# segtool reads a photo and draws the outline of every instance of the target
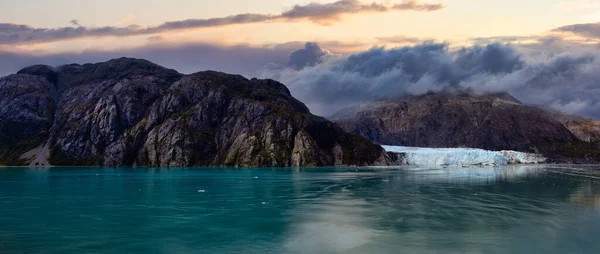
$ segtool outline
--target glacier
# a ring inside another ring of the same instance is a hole
[[[491,151],[482,149],[470,148],[431,148],[415,147],[395,146],[381,145],[389,153],[396,154],[396,163],[400,165],[435,166],[496,166],[512,164],[536,164],[543,163],[547,160],[543,155],[513,151]]]

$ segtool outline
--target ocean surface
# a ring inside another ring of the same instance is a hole
[[[336,168],[266,169],[192,168],[115,169],[109,168],[0,168],[0,253],[370,253],[600,253],[600,180],[595,167],[516,166],[495,168],[402,168],[390,169]]]

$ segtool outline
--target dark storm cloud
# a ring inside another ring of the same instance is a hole
[[[468,87],[481,91],[506,91],[526,103],[547,106],[557,109],[600,119],[600,65],[595,49],[577,53],[565,53],[541,54],[534,57],[520,53],[514,46],[498,43],[468,47],[457,50],[450,50],[446,44],[428,42],[414,46],[390,49],[374,48],[367,51],[347,56],[325,58],[322,63],[299,70],[269,66],[264,69],[261,76],[274,78],[288,85],[294,96],[306,103],[314,113],[325,115],[333,114],[342,108],[382,98],[404,94],[420,94],[430,91],[438,91],[450,86]],[[541,51],[548,45],[538,43],[537,50]]]
[[[192,19],[168,22],[152,27],[144,27],[137,25],[122,27],[109,26],[103,27],[90,27],[80,26],[76,20],[70,22],[77,27],[47,28],[36,28],[24,25],[5,23],[0,23],[0,44],[16,44],[40,42],[47,42],[90,37],[114,36],[118,37],[154,34],[164,32],[184,29],[214,27],[239,24],[257,23],[280,20],[292,21],[306,19],[320,23],[336,21],[341,15],[371,12],[405,11],[409,10],[418,11],[435,11],[445,7],[441,4],[424,4],[411,0],[400,4],[386,5],[374,3],[364,4],[357,0],[341,0],[336,2],[327,4],[311,3],[307,5],[296,5],[290,10],[277,15],[254,14],[250,13],[210,19]]]

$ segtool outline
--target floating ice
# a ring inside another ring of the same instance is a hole
[[[481,165],[486,166],[514,164],[535,164],[547,161],[542,155],[511,151],[492,151],[480,149],[468,148],[425,148],[415,147],[393,146],[382,146],[386,151],[397,154],[398,156],[397,164],[428,166],[468,166]]]
[[[207,191],[203,190],[198,190],[199,193],[205,193]]]

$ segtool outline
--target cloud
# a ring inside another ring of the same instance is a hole
[[[240,45],[228,46],[221,46],[210,44],[196,44],[168,45],[161,42],[159,38],[153,38],[151,43],[143,47],[129,48],[114,50],[88,50],[78,53],[60,53],[50,54],[23,52],[12,50],[0,50],[0,77],[15,73],[22,68],[37,64],[44,64],[52,66],[56,66],[73,63],[91,63],[105,61],[115,58],[124,57],[142,58],[179,71],[183,73],[192,73],[205,70],[214,70],[232,73],[241,74],[249,78],[257,76],[259,70],[269,63],[286,64],[291,53],[302,45],[297,43],[257,46]]]
[[[343,107],[404,92],[418,93],[433,89],[440,84],[454,83],[464,75],[456,70],[451,56],[447,52],[447,44],[440,44],[428,43],[415,46],[391,49],[379,48],[373,48],[367,51],[348,56],[336,57],[330,57],[318,65],[300,70],[275,68],[271,65],[264,69],[260,77],[271,78],[281,81],[289,87],[295,96],[307,104],[314,113],[325,115],[331,114]]]
[[[168,31],[192,28],[213,27],[235,24],[255,23],[270,20],[272,16],[256,14],[242,14],[223,18],[203,19],[193,19],[181,21],[167,22],[158,26],[150,27],[145,27],[138,25],[132,25],[125,27],[116,27],[110,26],[95,28],[90,28],[82,26],[76,27],[67,27],[47,29],[48,28],[34,28],[26,25],[6,24],[0,24],[0,44],[15,44],[58,41],[79,38],[111,36],[122,37],[149,34],[154,34]]]
[[[471,38],[470,41],[476,44],[482,44],[503,43],[503,44],[510,43],[520,43],[533,40],[537,40],[541,37],[539,36],[495,36],[491,37],[479,37]]]
[[[321,57],[332,54],[326,50],[322,49],[317,43],[307,42],[304,48],[295,51],[290,54],[289,60],[287,66],[288,68],[292,68],[298,70],[302,69],[306,67],[314,66],[319,63],[321,63]]]
[[[299,70],[285,67],[269,65],[259,75],[264,78],[273,78],[286,84],[297,98],[306,103],[314,113],[326,116],[334,113],[343,108],[383,98],[405,94],[420,94],[430,91],[438,91],[450,86],[467,87],[480,91],[508,92],[525,103],[545,106],[564,111],[600,119],[600,75],[600,57],[595,48],[588,48],[578,53],[565,51],[541,54],[531,54],[522,52],[543,52],[546,47],[556,50],[551,42],[527,45],[526,50],[509,44],[496,43],[466,47],[454,50],[444,43],[425,42],[414,46],[388,49],[384,48],[373,48],[367,51],[345,56],[323,56],[320,63]]]
[[[118,21],[116,25],[122,25],[127,23],[135,19],[137,15],[133,13],[131,14],[129,14]]]
[[[464,48],[458,51],[458,55],[454,61],[454,63],[464,70],[469,70],[471,72],[497,74],[504,73],[509,73],[523,68],[524,63],[522,62],[521,58],[512,47],[510,47],[496,43],[494,44],[490,44],[484,47],[478,45],[468,48]]]
[[[600,119],[600,104],[598,100],[600,93],[600,89],[597,85],[600,81],[600,63],[598,59],[598,54],[594,53],[579,55],[568,53],[563,53],[550,58],[545,61],[528,64],[522,69],[502,75],[478,75],[468,78],[462,85],[485,91],[507,91],[526,103],[547,106],[558,110]]]
[[[312,3],[305,5],[296,5],[291,9],[280,14],[272,15],[248,13],[216,18],[204,19],[192,19],[167,22],[160,25],[147,27],[139,25],[132,25],[124,27],[109,26],[101,27],[91,27],[79,26],[78,22],[72,23],[78,27],[44,28],[36,28],[25,25],[6,23],[0,23],[0,44],[11,45],[29,43],[49,42],[88,37],[114,36],[119,37],[154,34],[176,30],[198,28],[216,27],[229,25],[257,23],[282,20],[289,21],[308,20],[322,24],[326,21],[329,23],[339,19],[341,15],[372,12],[407,11],[435,11],[445,7],[441,4],[422,4],[414,0],[409,0],[399,4],[364,4],[357,0],[341,0],[336,2],[324,4]]]
[[[560,27],[552,30],[552,31],[557,32],[565,32],[591,38],[600,38],[600,23],[588,23],[584,24],[577,24]]]
[[[375,3],[365,4],[358,0],[343,0],[328,4],[312,3],[305,5],[296,5],[290,10],[282,13],[281,17],[289,19],[301,19],[305,18],[320,23],[325,23],[339,19],[342,14],[350,14],[370,12],[386,12],[395,10],[406,11],[404,10],[425,11],[425,12],[439,10],[445,7],[443,4],[421,4],[414,0],[406,1],[404,3],[388,5]]]
[[[424,39],[416,37],[405,36],[403,35],[397,35],[399,36],[381,37],[377,37],[376,39],[381,42],[385,43],[402,44],[412,44],[421,43],[427,41],[433,41],[433,39],[429,38],[428,39]]]
[[[79,20],[74,19],[70,21],[71,24],[78,27],[81,26],[79,22]]]

